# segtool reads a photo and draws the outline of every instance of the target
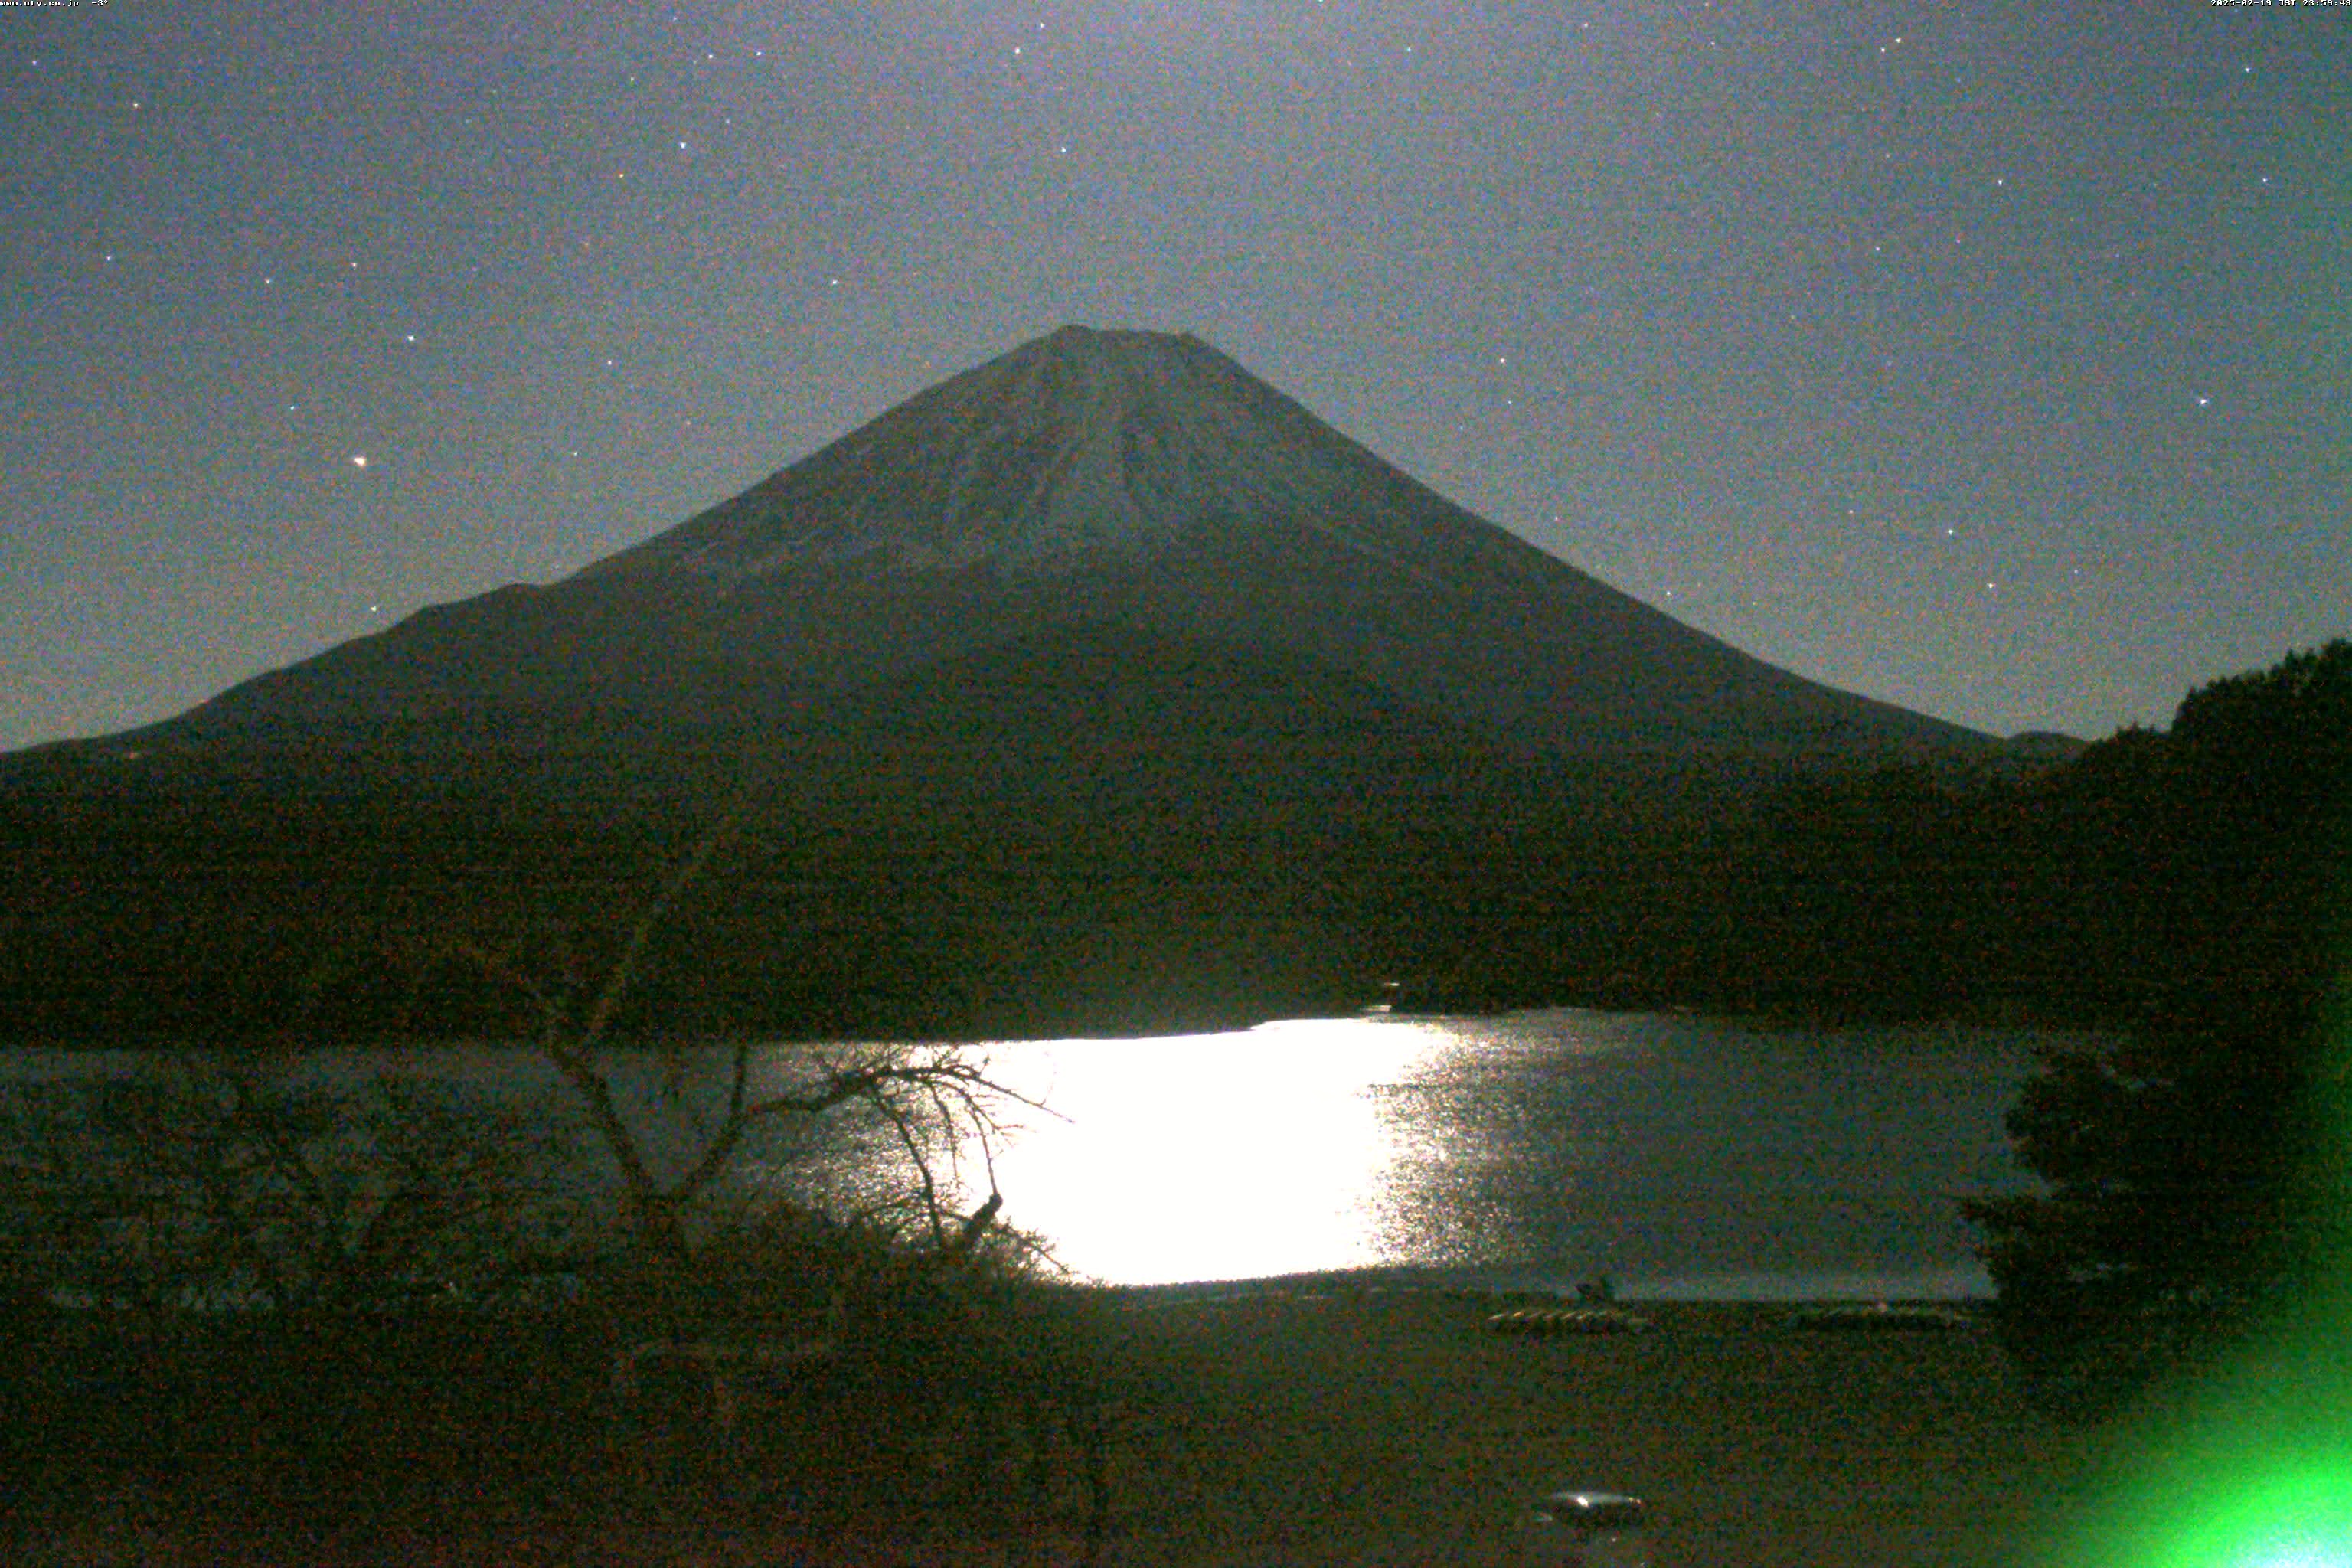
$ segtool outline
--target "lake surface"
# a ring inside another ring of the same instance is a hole
[[[1232,1279],[1373,1267],[1438,1270],[1493,1282],[1563,1288],[1604,1273],[1634,1296],[1957,1296],[1990,1289],[1954,1205],[1962,1194],[2031,1189],[2001,1128],[2036,1047],[2064,1037],[2033,1031],[1926,1027],[1765,1032],[1697,1017],[1557,1010],[1482,1018],[1373,1016],[1276,1022],[1250,1030],[1149,1038],[1003,1043],[966,1050],[993,1079],[1051,1110],[1007,1104],[1010,1124],[987,1150],[969,1142],[957,1161],[972,1193],[986,1193],[991,1165],[1010,1221],[1047,1239],[1060,1263],[1087,1279],[1128,1285]],[[354,1082],[383,1070],[464,1079],[498,1093],[561,1092],[551,1070],[526,1051],[486,1048],[427,1053],[323,1052],[302,1058],[306,1073]],[[673,1168],[682,1168],[715,1104],[725,1059],[709,1052],[692,1059],[684,1097],[665,1101],[656,1063],[637,1057],[613,1064],[623,1099]],[[0,1069],[17,1078],[127,1068],[136,1056],[21,1054]],[[751,1178],[805,1179],[839,1152],[774,1144],[744,1166]],[[755,1082],[806,1072],[808,1047],[763,1050]]]
[[[2032,1187],[2013,1159],[2001,1122],[2046,1036],[2020,1031],[1903,1029],[1760,1033],[1723,1023],[1671,1016],[1551,1011],[1486,1018],[1313,1020],[1150,1042],[1097,1041],[993,1047],[993,1072],[1071,1118],[1065,1127],[1033,1121],[994,1161],[1010,1215],[1054,1237],[1066,1263],[1102,1279],[1144,1284],[1389,1265],[1458,1269],[1487,1279],[1564,1287],[1606,1272],[1631,1294],[1920,1296],[1982,1293],[1990,1289],[1954,1205],[1962,1194]]]

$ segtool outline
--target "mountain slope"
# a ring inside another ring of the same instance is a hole
[[[1523,751],[1710,750],[1786,755],[1979,746],[1983,739],[1954,726],[1802,679],[1691,630],[1443,500],[1193,338],[1066,328],[938,385],[730,500],[547,589],[512,588],[444,607],[226,692],[160,732],[180,737],[303,733],[351,725],[480,731],[627,712],[740,722],[778,700],[840,689],[1073,622],[1199,637],[1322,664]]]

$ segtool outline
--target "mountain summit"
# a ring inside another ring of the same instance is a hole
[[[684,570],[727,581],[861,560],[899,572],[944,572],[984,566],[1013,576],[1068,575],[1093,564],[1134,563],[1213,530],[1328,506],[1346,479],[1298,459],[1332,448],[1362,455],[1194,337],[1066,327],[923,393],[814,456],[665,534],[589,569],[592,575]]]
[[[1341,677],[1517,752],[1727,751],[1785,756],[1978,744],[1970,731],[1797,678],[1679,624],[1444,500],[1193,337],[1066,327],[936,385],[741,494],[547,589],[514,588],[418,614],[398,626],[233,690],[167,728],[199,733],[457,722],[469,733],[547,716],[627,711],[712,719],[829,700],[990,649],[1078,634],[1099,654],[1106,627],[1148,640],[1179,638]]]

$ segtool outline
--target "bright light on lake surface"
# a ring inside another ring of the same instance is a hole
[[[998,1180],[1019,1223],[1053,1239],[1059,1258],[1089,1276],[1129,1284],[1231,1279],[1358,1266],[1387,1258],[1381,1195],[1412,1133],[1389,1114],[1380,1089],[1427,1073],[1455,1042],[1441,1026],[1343,1019],[1274,1023],[1251,1031],[1145,1040],[1087,1040],[990,1047],[991,1074],[1050,1108],[1062,1121],[1031,1113],[995,1157]]]
[[[1047,1109],[1007,1103],[1003,1134],[957,1152],[966,1207],[985,1196],[992,1171],[1009,1222],[1045,1239],[1060,1263],[1080,1277],[1120,1285],[1235,1279],[1376,1266],[1451,1270],[1486,1280],[1564,1287],[1604,1273],[1643,1296],[1919,1296],[1981,1293],[1989,1288],[1956,1206],[1960,1196],[2027,1188],[2001,1127],[2037,1047],[2066,1042],[2048,1032],[1934,1027],[1764,1031],[1705,1018],[1556,1010],[1484,1017],[1369,1016],[1269,1023],[1255,1029],[1159,1037],[998,1043],[962,1049],[995,1080]],[[639,1054],[609,1059],[614,1091],[664,1171],[686,1169],[723,1097],[727,1052],[690,1052],[683,1098],[665,1100],[661,1059]],[[488,1093],[540,1095],[559,1112],[573,1104],[545,1062],[525,1048],[312,1052],[299,1058],[303,1073],[354,1086],[383,1071],[460,1079]],[[124,1069],[137,1054],[23,1052],[0,1065],[14,1079]],[[737,1167],[748,1181],[800,1180],[844,1156],[777,1146],[746,1149]],[[761,1050],[754,1086],[805,1075],[822,1047],[774,1047]]]
[[[981,1048],[993,1076],[1056,1113],[1027,1113],[993,1156],[1010,1219],[1049,1238],[1060,1261],[1082,1276],[1128,1285],[1234,1279],[1377,1266],[1438,1268],[1563,1287],[1606,1272],[1638,1295],[1948,1297],[1989,1289],[1955,1205],[1961,1194],[2024,1188],[2000,1123],[2044,1037],[2017,1031],[1931,1028],[1762,1033],[1712,1020],[1561,1010],[1484,1018],[1360,1017],[1272,1023],[1249,1031],[1158,1038],[1007,1044]]]

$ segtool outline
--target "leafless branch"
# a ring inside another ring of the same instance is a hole
[[[623,948],[580,1022],[549,992],[504,960],[474,950],[474,962],[516,986],[539,1012],[541,1052],[577,1099],[591,1132],[614,1163],[637,1239],[655,1258],[681,1268],[691,1261],[680,1216],[730,1169],[746,1138],[762,1124],[787,1119],[815,1119],[854,1103],[865,1103],[888,1124],[914,1166],[923,1218],[935,1247],[950,1245],[930,1139],[943,1139],[952,1163],[964,1128],[976,1131],[990,1178],[989,1204],[976,1223],[983,1228],[1000,1205],[990,1142],[999,1127],[992,1107],[1006,1101],[1045,1111],[1046,1107],[989,1079],[983,1067],[940,1051],[909,1058],[878,1049],[828,1067],[814,1082],[782,1092],[752,1093],[750,1044],[733,1046],[724,1106],[713,1128],[699,1106],[688,1105],[688,1119],[704,1141],[687,1171],[667,1185],[657,1177],[598,1059],[626,997],[643,970],[657,931],[709,868],[736,829],[741,812],[740,797],[721,815],[631,927]],[[674,1041],[662,1047],[663,1091],[673,1103],[682,1097],[687,1053]]]
[[[576,1047],[584,1053],[598,1047],[619,1005],[635,979],[654,934],[678,900],[699,879],[725,843],[733,836],[741,806],[740,798],[723,813],[717,825],[703,836],[679,870],[634,925],[623,954],[611,971],[594,1001]]]

